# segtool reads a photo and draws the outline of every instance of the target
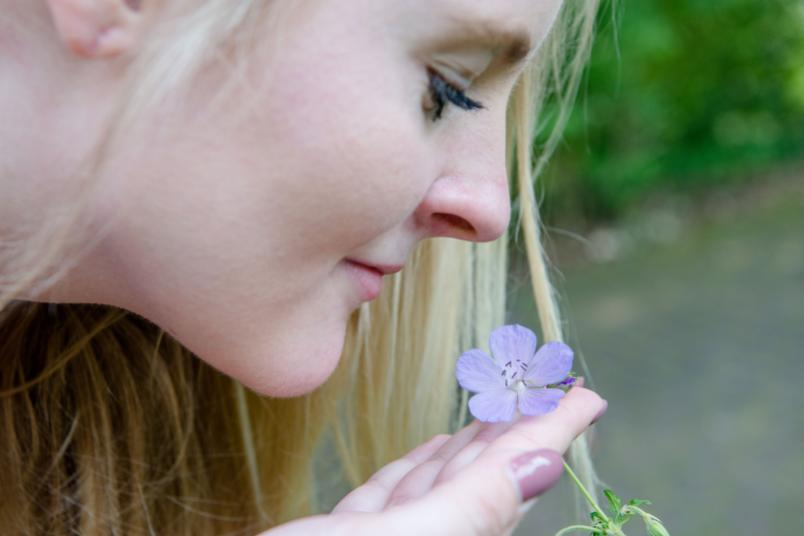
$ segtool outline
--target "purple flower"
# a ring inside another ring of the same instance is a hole
[[[468,350],[459,357],[456,367],[456,376],[462,388],[477,393],[469,401],[469,408],[473,416],[482,421],[489,422],[511,421],[517,408],[522,415],[540,415],[554,410],[565,393],[562,389],[546,387],[561,382],[568,386],[567,377],[572,368],[573,352],[566,344],[557,341],[544,344],[536,351],[537,337],[531,330],[521,325],[514,324],[497,327],[489,336],[489,347],[493,357],[478,349]]]

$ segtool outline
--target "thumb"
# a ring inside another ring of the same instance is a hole
[[[499,535],[513,528],[533,501],[523,507],[524,503],[542,494],[558,482],[563,471],[563,461],[561,455],[555,450],[543,448],[538,450],[512,455],[504,451],[495,453],[493,457],[484,457],[473,462],[474,468],[462,472],[454,478],[435,487],[425,500],[415,501],[399,508],[400,522],[397,526],[405,527],[405,533],[420,534]],[[411,528],[411,519],[417,526]]]

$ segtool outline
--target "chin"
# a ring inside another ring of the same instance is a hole
[[[312,392],[321,386],[331,377],[337,366],[342,355],[345,331],[342,327],[337,333],[325,338],[319,333],[315,341],[305,341],[290,354],[281,350],[274,353],[275,359],[249,359],[247,363],[263,363],[259,370],[237,370],[231,375],[249,389],[260,395],[279,398],[287,398],[305,395]],[[306,357],[289,361],[285,357],[289,355]]]
[[[296,378],[283,377],[281,382],[269,380],[263,381],[259,377],[251,376],[243,378],[234,378],[240,381],[243,385],[257,394],[263,396],[277,398],[290,398],[305,395],[314,391],[322,385],[328,380],[335,368],[335,366],[325,372],[314,375],[306,375]]]

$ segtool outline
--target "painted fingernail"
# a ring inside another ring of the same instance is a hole
[[[608,407],[608,403],[605,399],[603,400],[604,404],[602,408],[601,408],[593,419],[591,423],[592,424],[596,423],[605,413]]]
[[[526,501],[543,493],[554,485],[560,478],[563,471],[563,461],[561,455],[554,450],[545,448],[522,454],[510,462],[510,468],[519,489],[521,500]]]

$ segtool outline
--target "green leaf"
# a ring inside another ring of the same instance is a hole
[[[604,489],[603,493],[604,493],[608,500],[611,506],[611,511],[616,515],[620,510],[622,506],[622,502],[611,489]]]
[[[633,506],[648,505],[652,504],[649,500],[637,499],[633,499],[628,502],[629,505]]]
[[[663,525],[659,519],[651,514],[645,513],[643,517],[647,531],[650,536],[670,536],[668,531]]]

